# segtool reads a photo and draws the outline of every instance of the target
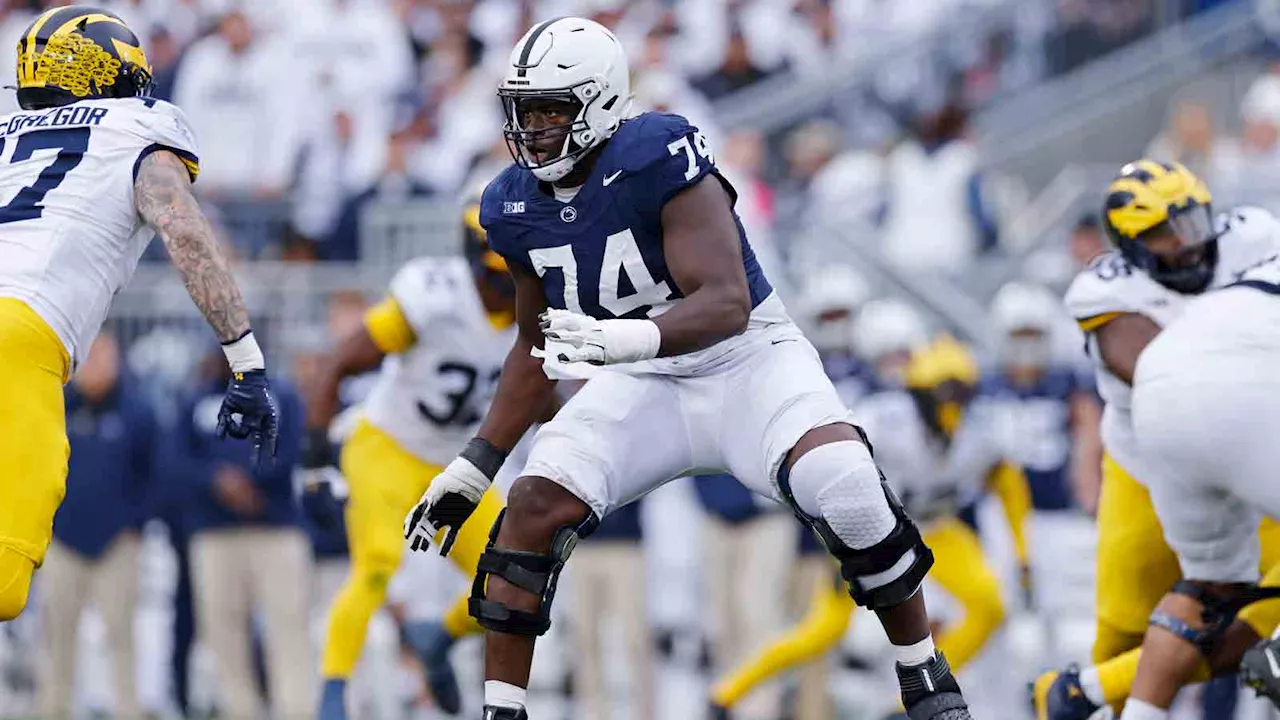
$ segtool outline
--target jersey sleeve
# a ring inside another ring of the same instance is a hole
[[[200,168],[197,142],[184,112],[176,106],[166,102],[152,99],[143,99],[144,107],[138,114],[133,130],[141,138],[145,145],[134,166],[135,177],[142,160],[155,151],[162,150],[172,152],[184,162],[193,183],[198,178]]]
[[[453,311],[455,299],[465,288],[458,287],[457,278],[437,260],[432,258],[419,258],[408,263],[399,270],[391,281],[389,295],[395,302],[408,325],[418,339],[426,337],[432,324]]]
[[[516,172],[515,166],[511,166],[487,185],[481,196],[479,215],[479,224],[484,228],[489,246],[510,264],[517,264],[532,272],[533,268],[527,253],[521,249],[518,239],[522,226],[517,221],[524,211],[524,202],[503,199],[511,195],[508,191],[512,180]]]
[[[1067,292],[1063,302],[1082,332],[1091,333],[1122,314],[1143,312],[1145,294],[1141,285],[1145,277],[1128,265],[1118,253],[1108,253],[1097,258],[1075,278]]]
[[[628,158],[626,172],[634,176],[635,200],[644,211],[658,215],[667,202],[678,193],[701,182],[708,175],[715,174],[736,201],[736,194],[728,183],[720,176],[707,137],[679,115],[647,114],[638,121],[644,124],[629,140],[629,146],[625,150]]]
[[[387,297],[377,305],[367,311],[363,319],[364,327],[377,348],[385,354],[403,353],[415,344],[417,336],[399,303],[394,297]]]

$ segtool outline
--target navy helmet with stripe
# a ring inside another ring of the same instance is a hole
[[[612,136],[630,111],[631,97],[629,71],[625,52],[616,37],[600,24],[582,18],[559,18],[537,24],[520,39],[512,50],[507,71],[499,86],[498,96],[502,99],[506,120],[504,132],[515,161],[533,172],[540,181],[553,182],[567,175],[581,158]],[[548,101],[564,102],[577,108],[576,116],[568,123],[551,127],[529,128],[524,125],[524,108],[530,104]],[[553,138],[565,137],[558,154],[544,159],[534,152],[535,142]]]

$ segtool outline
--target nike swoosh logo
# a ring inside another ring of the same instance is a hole
[[[794,342],[794,339],[783,339],[779,340],[775,340],[770,343],[773,345],[781,344],[788,342]]]
[[[610,175],[605,176],[603,179],[603,185],[607,187],[608,186],[621,175],[623,171],[620,170]]]

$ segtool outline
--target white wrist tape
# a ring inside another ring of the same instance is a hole
[[[661,333],[657,325],[649,320],[622,319],[601,321],[601,329],[604,339],[604,348],[607,355],[606,359],[607,363],[623,363],[647,360],[657,357],[661,343]]]
[[[224,353],[233,372],[245,372],[265,369],[265,361],[261,350],[251,330],[238,340],[221,345]]]

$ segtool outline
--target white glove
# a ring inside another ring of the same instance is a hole
[[[661,342],[661,334],[656,324],[649,320],[614,319],[602,320],[564,310],[549,309],[540,316],[541,326],[546,338],[569,345],[557,358],[563,363],[584,362],[597,365],[636,362],[657,357]]]
[[[444,556],[449,553],[461,527],[475,509],[491,482],[471,461],[458,456],[439,474],[435,476],[417,504],[406,517],[404,524],[404,536],[413,551],[425,551],[440,530],[448,528],[448,532],[443,539],[440,548],[440,555]]]

